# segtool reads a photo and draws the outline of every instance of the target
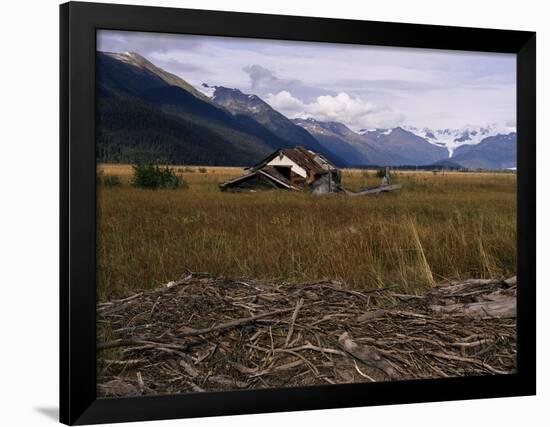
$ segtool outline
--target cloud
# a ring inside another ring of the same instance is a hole
[[[281,91],[276,94],[269,94],[266,98],[266,102],[276,109],[291,118],[307,118],[311,117],[323,121],[335,121],[344,123],[353,129],[370,128],[385,128],[394,127],[403,123],[405,117],[402,113],[396,112],[387,107],[379,106],[356,97],[353,97],[342,91],[336,95],[326,95],[318,96],[314,102],[306,103],[295,97],[289,91]]]
[[[242,69],[248,74],[251,81],[251,87],[254,89],[259,87],[265,84],[269,84],[280,79],[277,79],[272,71],[259,65],[256,64],[252,65],[248,65]]]
[[[301,101],[293,96],[287,91],[281,91],[275,95],[273,94],[268,94],[266,101],[269,104],[274,108],[281,111],[291,111],[295,114],[299,112],[300,113],[306,109],[306,105]]]
[[[444,84],[427,81],[418,81],[399,79],[345,79],[338,82],[342,87],[348,87],[352,90],[359,90],[364,91],[368,90],[385,91],[401,91],[420,92],[432,90],[436,90],[444,88]]]
[[[144,56],[151,55],[155,53],[176,50],[184,51],[197,50],[204,46],[203,38],[200,36],[187,35],[183,37],[179,34],[157,33],[148,33],[128,31],[121,31],[99,30],[97,33],[97,50],[101,51],[118,52],[137,52]]]
[[[250,90],[261,97],[265,97],[272,93],[291,92],[307,102],[313,101],[321,94],[327,94],[336,95],[337,92],[321,87],[317,87],[303,82],[297,79],[291,79],[281,78],[272,70],[257,64],[253,64],[243,68],[243,71],[248,74],[250,82]]]

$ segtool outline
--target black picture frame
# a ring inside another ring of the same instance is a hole
[[[67,424],[84,424],[149,420],[374,405],[531,395],[536,393],[535,364],[535,193],[536,89],[535,77],[536,37],[535,32],[471,28],[226,12],[137,6],[71,2],[60,5],[60,320],[60,421]],[[517,328],[518,338],[517,373],[509,375],[355,384],[142,397],[100,399],[96,398],[96,301],[95,242],[96,238],[95,89],[95,65],[96,33],[98,29],[131,30],[146,32],[178,33],[407,47],[513,53],[517,55],[517,118],[518,150],[517,192],[518,304]]]

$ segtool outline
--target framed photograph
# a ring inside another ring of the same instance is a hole
[[[535,32],[70,2],[60,6],[61,304],[60,418],[65,424],[84,424],[528,395],[535,394]]]

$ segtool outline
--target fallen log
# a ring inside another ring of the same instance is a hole
[[[284,347],[288,347],[288,345],[292,336],[294,328],[294,325],[300,309],[303,305],[304,301],[301,297],[297,303],[295,309],[291,318],[290,324],[287,336],[285,342]]]
[[[479,319],[498,318],[516,318],[516,298],[512,297],[495,301],[479,302],[466,304],[436,305],[431,305],[430,309],[436,313],[454,315],[452,316],[475,318]]]
[[[342,188],[346,195],[353,196],[362,196],[372,194],[377,194],[385,192],[389,192],[395,190],[401,189],[401,184],[394,184],[390,185],[382,185],[375,187],[367,188],[357,192],[355,192]]]
[[[244,318],[236,319],[225,323],[219,324],[213,326],[208,328],[198,329],[187,328],[187,327],[180,328],[180,337],[186,337],[202,335],[207,333],[216,332],[232,328],[256,321],[256,320],[271,316],[278,314],[286,313],[295,310],[295,308],[285,308],[248,317]]]
[[[365,345],[359,345],[353,341],[347,332],[340,335],[338,340],[343,349],[350,354],[367,365],[378,369],[385,373],[389,379],[394,379],[399,376],[392,364],[381,356],[379,352]]]

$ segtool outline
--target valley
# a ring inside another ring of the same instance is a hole
[[[98,161],[114,163],[154,162],[158,163],[251,166],[276,149],[300,145],[310,150],[322,153],[338,167],[371,166],[428,166],[451,160],[453,168],[470,169],[510,169],[516,166],[516,133],[513,127],[494,126],[465,128],[460,130],[419,128],[404,125],[388,129],[370,129],[352,130],[343,123],[317,120],[313,117],[301,118],[288,118],[259,97],[233,88],[205,85],[197,89],[180,77],[166,72],[136,53],[110,53],[98,52],[97,127],[96,149]],[[209,94],[202,92],[207,87]]]

